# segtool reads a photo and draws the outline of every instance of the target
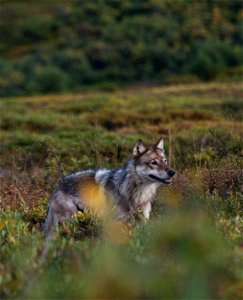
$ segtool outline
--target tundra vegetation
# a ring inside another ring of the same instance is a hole
[[[59,299],[82,298],[106,298],[211,299],[240,299],[242,295],[242,176],[242,163],[240,159],[242,152],[242,85],[235,83],[199,83],[166,87],[132,88],[107,92],[90,92],[17,98],[4,98],[1,102],[1,144],[0,257],[0,298],[18,297],[23,298]],[[89,213],[80,213],[71,221],[59,227],[57,236],[48,245],[48,252],[43,255],[46,242],[39,230],[46,213],[48,197],[60,177],[69,172],[92,168],[114,168],[122,165],[130,158],[133,145],[140,137],[145,143],[154,142],[160,135],[164,137],[170,165],[178,172],[172,187],[161,188],[154,202],[151,219],[145,224],[132,220],[128,227],[120,229],[113,223]]]

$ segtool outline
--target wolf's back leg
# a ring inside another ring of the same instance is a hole
[[[65,221],[70,220],[72,216],[76,214],[78,210],[78,208],[72,196],[64,194],[64,193],[60,191],[56,191],[52,196],[49,202],[49,206],[47,216],[45,221],[41,228],[42,232],[47,233],[53,231],[56,226],[61,222]]]
[[[54,231],[54,229],[58,224],[58,216],[56,216],[54,212],[53,212],[51,207],[48,207],[48,210],[47,215],[45,221],[42,225],[41,227],[41,231],[45,234],[48,234]]]

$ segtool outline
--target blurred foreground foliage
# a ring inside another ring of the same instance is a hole
[[[0,29],[1,40],[0,45],[1,58],[0,63],[0,96],[12,96],[51,93],[90,87],[90,86],[107,90],[113,90],[119,86],[135,83],[159,84],[196,82],[200,80],[239,80],[242,76],[242,27],[243,13],[241,0],[203,1],[174,0],[112,1],[107,0],[83,1],[53,1],[49,3],[32,1],[30,6],[26,1],[2,2]]]
[[[38,230],[37,220],[43,221],[45,201],[39,204],[38,208],[30,210],[23,206],[16,212],[5,210],[1,212],[1,254],[2,258],[1,267],[1,297],[20,296],[26,298],[36,297],[45,299],[54,298],[65,299],[76,298],[97,299],[118,298],[125,299],[130,298],[191,299],[200,298],[241,299],[241,262],[242,256],[238,242],[242,239],[240,233],[243,225],[238,216],[226,219],[222,216],[214,215],[214,220],[207,215],[207,205],[211,205],[211,200],[190,189],[190,193],[183,197],[183,203],[180,202],[181,195],[172,191],[166,193],[163,197],[163,206],[166,211],[164,215],[156,216],[156,210],[151,221],[145,225],[139,224],[132,226],[132,234],[121,242],[117,237],[118,232],[112,230],[113,223],[102,224],[99,220],[94,223],[95,217],[79,215],[73,220],[59,229],[58,236],[50,244],[48,254],[43,263],[39,260],[46,242]],[[221,226],[224,221],[231,224],[230,228],[224,226],[225,234],[222,234]],[[104,232],[112,232],[112,236],[107,237]],[[232,239],[231,231],[237,231],[236,235]],[[162,205],[160,195],[157,201]]]

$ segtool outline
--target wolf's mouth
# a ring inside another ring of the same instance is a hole
[[[150,176],[149,174],[149,177],[164,184],[169,185],[172,183],[172,179],[162,179],[156,176],[151,174]]]

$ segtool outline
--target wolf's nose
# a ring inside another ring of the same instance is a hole
[[[171,169],[171,170],[168,171],[168,175],[171,177],[173,177],[174,176],[176,172],[175,171]]]

